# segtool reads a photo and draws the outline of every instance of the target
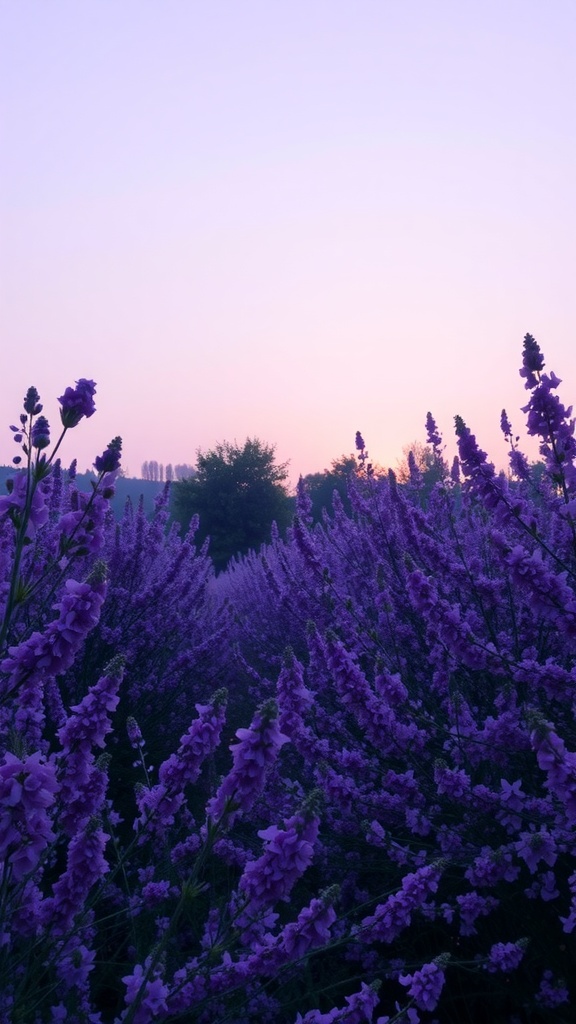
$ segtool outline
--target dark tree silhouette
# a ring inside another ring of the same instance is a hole
[[[303,478],[303,483],[312,503],[311,513],[314,522],[320,521],[324,510],[331,514],[334,491],[338,492],[346,512],[350,515],[351,509],[348,494],[347,483],[351,474],[358,474],[358,463],[356,457],[352,455],[343,455],[338,459],[332,461],[330,469],[308,475]]]
[[[198,451],[196,476],[173,484],[173,517],[187,528],[193,515],[199,515],[200,524],[197,536],[200,541],[210,537],[209,551],[217,570],[223,569],[234,554],[244,554],[270,540],[272,521],[276,522],[281,531],[287,526],[291,519],[292,503],[286,489],[287,464],[277,464],[275,458],[275,448],[255,438],[247,438],[243,445],[225,442],[206,452]]]

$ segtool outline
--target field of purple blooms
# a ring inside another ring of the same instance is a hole
[[[576,1020],[576,443],[571,415],[534,339],[527,334],[522,351],[528,433],[539,439],[543,467],[530,467],[504,411],[501,427],[510,444],[510,474],[498,474],[461,418],[455,417],[459,456],[449,469],[433,417],[426,424],[438,483],[427,489],[413,461],[407,485],[372,475],[358,434],[358,471],[350,480],[351,515],[337,498],[322,524],[313,527],[309,499],[302,485],[290,535],[214,574],[208,551],[170,526],[168,487],[151,518],[129,504],[119,523],[109,511],[122,448],[118,437],[94,463],[98,478],[89,495],[76,488],[74,463],[65,471],[57,456],[64,436],[94,411],[95,382],[82,379],[60,397],[62,432],[53,448],[37,390],[30,388],[14,431],[19,463],[0,505],[0,1024],[146,1024],[168,1020],[204,1024],[464,1024],[549,1024]]]

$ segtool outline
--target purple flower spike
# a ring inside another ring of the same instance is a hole
[[[428,442],[434,449],[440,449],[442,445],[442,438],[438,431],[435,419],[429,411],[426,418],[426,427]]]
[[[525,389],[532,389],[536,387],[538,383],[538,379],[535,375],[543,370],[545,363],[540,348],[538,344],[532,335],[526,334],[524,338],[523,361],[523,367],[519,372],[521,377],[526,378]]]
[[[39,404],[39,393],[35,387],[30,387],[25,395],[23,408],[30,415],[38,415],[42,409],[42,405]],[[24,417],[22,422],[26,423],[26,418]]]
[[[501,413],[501,417],[500,422],[501,430],[505,438],[507,439],[512,437],[512,427],[506,411],[504,408]]]
[[[49,446],[50,442],[50,432],[48,420],[43,416],[39,416],[32,427],[31,436],[31,441],[32,447],[38,450],[41,450]]]
[[[82,418],[92,416],[96,409],[93,397],[96,390],[96,385],[94,381],[82,378],[77,380],[75,389],[68,387],[58,400],[61,405],[61,418],[64,428],[74,428]]]
[[[98,473],[111,473],[116,471],[120,467],[122,444],[122,440],[118,435],[109,443],[106,449],[101,456],[96,457],[94,461],[94,465]]]
[[[399,980],[401,984],[408,987],[409,994],[414,1000],[419,1009],[432,1011],[436,1008],[445,980],[445,975],[442,969],[448,957],[442,956],[430,963],[424,964],[422,968],[410,975],[400,975]]]
[[[0,858],[11,866],[14,879],[19,881],[35,868],[42,853],[53,837],[48,809],[53,803],[59,788],[55,775],[54,765],[44,761],[38,751],[22,760],[7,751],[0,767]]]
[[[526,940],[520,940],[516,943],[509,942],[505,943],[499,942],[494,944],[490,950],[486,967],[487,970],[492,973],[500,971],[508,973],[516,969],[519,965],[523,957],[527,942]]]
[[[224,820],[228,828],[242,814],[248,812],[263,788],[267,772],[275,760],[279,750],[289,739],[280,732],[277,719],[278,713],[276,702],[271,699],[258,709],[249,729],[241,728],[235,732],[239,742],[231,746],[233,757],[233,767],[223,780],[216,794],[208,803],[207,813],[214,823]]]

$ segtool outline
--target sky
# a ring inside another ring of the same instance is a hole
[[[543,349],[547,367],[562,377],[561,398],[576,401],[576,5],[568,0],[240,0],[0,0],[0,464],[17,454],[7,426],[17,420],[26,387],[36,385],[56,434],[59,395],[80,376],[97,381],[97,413],[67,437],[62,455],[86,469],[114,435],[124,437],[124,470],[137,477],[145,460],[194,463],[197,450],[250,436],[275,445],[279,461],[290,460],[290,477],[321,470],[354,447],[355,431],[361,430],[373,461],[395,466],[405,445],[425,438],[424,421],[430,409],[453,453],[453,416],[460,413],[497,466],[506,465],[506,447],[498,426],[503,406],[521,436],[526,395],[519,374],[524,333],[533,333]]]

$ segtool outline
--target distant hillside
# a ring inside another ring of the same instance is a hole
[[[152,513],[156,496],[162,491],[164,484],[159,482],[147,481],[136,478],[126,478],[120,477],[115,483],[115,495],[111,503],[116,517],[120,518],[123,512],[127,498],[130,497],[135,507],[142,494],[144,501],[144,509],[148,517]],[[76,479],[79,489],[87,492],[91,491],[90,480],[96,480],[95,476],[88,473],[78,473]],[[5,466],[0,466],[0,493],[6,493],[5,483],[7,478],[15,472],[15,467]]]

